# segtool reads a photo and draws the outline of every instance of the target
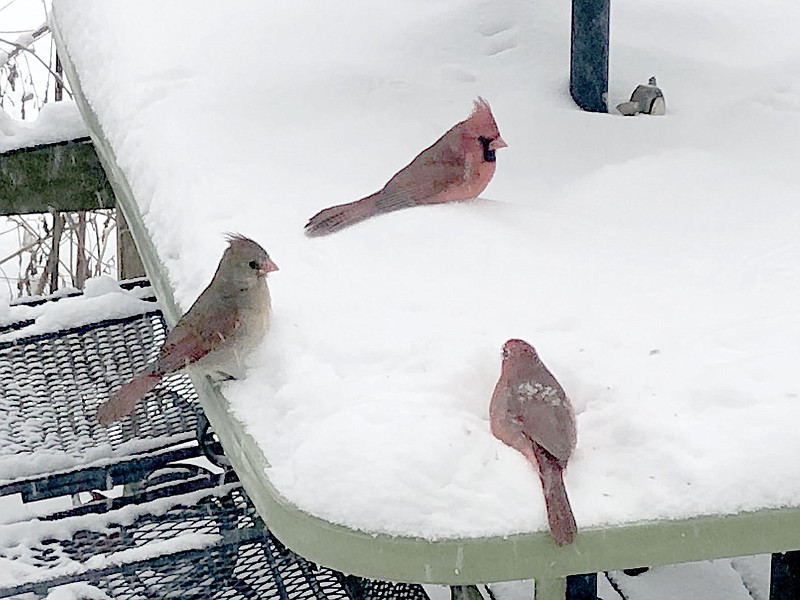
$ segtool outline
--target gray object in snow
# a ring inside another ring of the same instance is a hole
[[[639,85],[632,93],[630,101],[621,103],[617,107],[620,113],[626,116],[631,116],[640,113],[655,115],[664,115],[666,111],[665,99],[661,90],[657,85],[655,77],[651,77],[647,84]]]

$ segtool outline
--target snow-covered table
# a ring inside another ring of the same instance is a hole
[[[262,241],[282,270],[271,277],[275,322],[246,379],[204,393],[204,406],[250,496],[276,535],[303,556],[344,571],[387,579],[452,583],[537,577],[540,597],[556,597],[564,574],[794,549],[800,546],[800,438],[797,434],[800,350],[800,179],[795,142],[800,134],[800,86],[784,79],[787,65],[800,63],[800,42],[791,26],[800,9],[787,0],[771,11],[742,5],[722,15],[714,3],[616,1],[614,10],[611,105],[655,72],[667,98],[668,116],[628,118],[580,113],[566,94],[569,8],[561,1],[491,3],[483,0],[317,3],[73,2],[55,1],[53,26],[74,91],[169,318],[174,321],[208,282],[224,245],[222,231],[238,231]],[[528,463],[489,434],[487,407],[499,370],[499,347],[510,336],[531,340],[568,391],[578,411],[578,448],[565,477],[580,531],[574,545],[556,549],[548,536],[538,480]],[[309,240],[301,234],[305,219],[324,206],[356,199],[379,188],[391,174],[468,112],[478,93],[489,99],[508,148],[498,152],[498,171],[483,200],[465,204],[414,209],[375,219],[328,238]]]

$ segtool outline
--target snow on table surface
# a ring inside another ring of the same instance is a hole
[[[567,97],[570,5],[560,0],[492,2],[485,0],[314,3],[114,2],[56,0],[53,10],[87,97],[131,186],[181,306],[186,309],[210,279],[225,244],[222,231],[240,231],[263,243],[282,270],[270,276],[275,321],[246,378],[222,390],[272,466],[266,474],[284,497],[311,514],[367,531],[438,538],[513,534],[547,528],[539,481],[529,463],[489,434],[488,403],[499,373],[501,344],[511,336],[532,342],[570,395],[578,413],[578,446],[565,477],[579,528],[800,504],[798,372],[800,361],[800,171],[797,166],[800,126],[800,85],[790,76],[800,65],[800,41],[794,29],[800,6],[787,0],[764,4],[639,0],[614,1],[610,103],[626,101],[634,87],[655,74],[666,96],[667,117],[627,117],[581,113]],[[420,208],[379,217],[327,238],[306,239],[301,227],[319,208],[367,196],[468,112],[477,94],[488,98],[508,148],[498,152],[497,174],[480,201]]]

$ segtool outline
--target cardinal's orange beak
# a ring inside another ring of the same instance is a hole
[[[277,271],[280,269],[271,259],[267,258],[265,262],[262,263],[259,269],[260,274],[265,275],[270,272]]]
[[[507,147],[506,142],[499,136],[491,141],[488,146],[490,150],[495,150]]]

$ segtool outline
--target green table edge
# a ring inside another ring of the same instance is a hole
[[[205,379],[195,378],[203,407],[232,464],[260,515],[279,539],[297,553],[317,563],[348,573],[376,579],[453,585],[534,578],[549,582],[570,574],[600,572],[605,570],[678,563],[709,559],[778,552],[800,549],[800,507],[778,508],[732,514],[582,529],[572,544],[562,548],[555,546],[546,532],[497,537],[439,540],[372,534],[337,525],[304,512],[281,497],[266,475],[268,464],[256,442],[229,413],[227,400]],[[82,91],[80,81],[53,12],[50,25],[78,106],[128,223],[167,320],[173,325],[181,315],[164,267],[158,257],[125,176],[117,164],[115,155]],[[540,597],[559,597],[547,592]]]

